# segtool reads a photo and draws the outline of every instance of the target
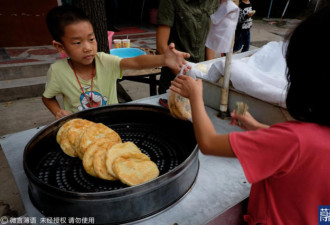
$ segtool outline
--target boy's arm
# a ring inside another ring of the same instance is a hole
[[[165,63],[164,55],[141,55],[136,57],[130,58],[123,58],[120,62],[120,68],[124,70],[125,69],[135,69],[137,70],[142,69],[153,68],[161,66]]]
[[[171,43],[168,47],[165,53],[166,54],[158,55],[143,55],[131,58],[125,58],[120,61],[120,68],[123,69],[145,69],[158,67],[163,66],[167,66],[173,70],[175,70],[180,71],[181,67],[186,64],[185,58],[189,58],[190,56],[188,53],[182,52],[175,49],[173,43]]]
[[[43,96],[42,95],[42,100],[45,105],[55,117],[55,119],[59,119],[60,118],[71,114],[70,112],[63,109],[62,110],[58,102],[55,97],[53,98],[47,98]]]

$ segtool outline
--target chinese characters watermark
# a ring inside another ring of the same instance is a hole
[[[39,224],[79,224],[83,225],[92,224],[96,223],[94,217],[42,217],[37,219],[36,217],[24,217],[26,216],[18,217],[11,217],[9,218],[5,216],[1,217],[0,218],[0,224],[37,224],[37,220]]]
[[[319,225],[330,225],[330,205],[326,206],[327,205],[321,205],[323,206],[319,206]]]

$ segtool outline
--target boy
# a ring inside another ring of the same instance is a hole
[[[252,10],[252,6],[249,0],[241,0],[239,4],[239,10],[240,8],[238,24],[237,25],[235,35],[235,41],[233,49],[234,53],[238,51],[242,48],[241,52],[245,52],[249,50],[250,44],[250,29],[252,26],[252,17],[255,13],[255,10]]]
[[[84,109],[98,106],[118,103],[116,89],[116,80],[122,78],[122,69],[137,69],[152,68],[165,65],[177,70],[187,62],[183,58],[188,58],[189,54],[175,50],[174,44],[170,44],[164,55],[146,55],[124,59],[97,51],[97,44],[92,26],[87,16],[81,11],[71,6],[66,5],[52,9],[47,15],[47,26],[54,40],[54,47],[61,53],[68,55],[68,59],[62,59],[51,65],[47,75],[47,79],[46,88],[44,93],[42,99],[47,108],[53,113],[56,119]],[[63,94],[64,109],[61,108],[55,97],[59,94]]]

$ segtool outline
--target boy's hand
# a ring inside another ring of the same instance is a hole
[[[72,113],[68,111],[63,109],[60,109],[60,110],[56,112],[55,117],[56,120],[62,118],[63,117],[71,114]]]
[[[175,49],[175,47],[174,43],[171,43],[168,47],[164,54],[165,58],[165,65],[172,69],[172,70],[176,75],[181,70],[182,66],[183,66],[187,63],[185,59],[190,57],[190,54],[188,53],[179,51]]]
[[[177,93],[182,96],[190,99],[194,97],[195,96],[202,96],[202,81],[199,79],[196,80],[191,77],[183,75],[178,75],[171,83],[170,90],[171,90]]]
[[[257,11],[253,10],[248,13],[248,17],[252,17],[256,12]]]

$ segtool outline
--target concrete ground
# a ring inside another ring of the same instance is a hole
[[[49,124],[50,122],[54,121],[54,117],[43,104],[40,95],[39,97],[27,98],[11,101],[0,102],[0,138],[5,138],[5,135]],[[25,211],[20,198],[18,191],[6,159],[0,145],[0,216],[17,216],[24,215]],[[251,29],[251,45],[254,47],[260,47],[269,42],[270,41],[281,41],[292,28],[297,24],[298,20],[286,20],[284,26],[276,26],[276,19],[270,19],[267,21],[259,20],[255,20],[252,28]],[[121,82],[122,87],[123,87],[133,100],[144,98],[149,96],[149,85],[126,80]],[[154,48],[156,46],[148,46]]]

